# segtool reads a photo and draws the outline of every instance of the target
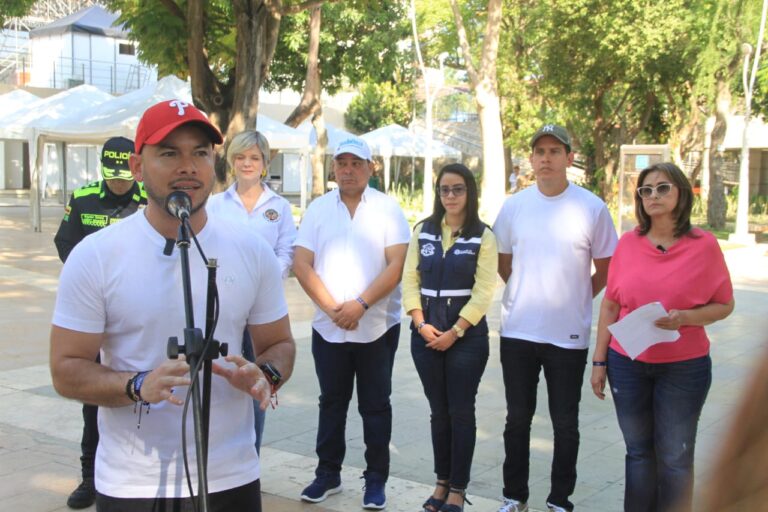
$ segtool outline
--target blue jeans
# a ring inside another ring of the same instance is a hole
[[[261,410],[259,402],[253,399],[254,419],[255,441],[256,452],[260,454],[260,449],[265,423],[266,412]],[[242,354],[245,359],[251,362],[255,362],[256,358],[252,342],[248,331],[247,327],[243,334],[242,349]]]
[[[328,343],[316,330],[312,330],[312,351],[321,394],[319,398],[319,415],[316,450],[319,459],[316,471],[316,476],[336,475],[340,473],[346,449],[345,432],[348,407],[356,381],[358,400],[358,410],[362,418],[365,444],[366,473],[374,473],[381,476],[385,481],[388,477],[390,460],[389,445],[391,437],[392,413],[390,401],[392,372],[400,331],[400,324],[396,324],[378,339],[368,343]]]
[[[634,361],[609,349],[607,373],[619,422],[626,446],[625,464],[626,480],[624,510],[628,512],[679,511],[690,510],[693,481],[693,464],[697,425],[711,382],[711,360],[709,356],[679,362],[654,364]]]
[[[489,335],[469,336],[460,339],[446,351],[439,351],[426,347],[426,342],[419,333],[414,330],[411,337],[411,353],[432,412],[430,418],[435,472],[439,480],[448,480],[452,487],[466,489],[470,478],[470,471],[476,440],[475,400],[479,384],[489,356]]]
[[[505,460],[503,465],[504,497],[527,503],[529,495],[528,480],[529,476],[530,434],[532,419],[536,410],[537,392],[540,371],[543,367],[547,386],[550,416],[554,432],[554,450],[551,471],[551,491],[546,501],[571,511],[575,507],[568,499],[575,489],[579,440],[578,417],[579,405],[588,349],[564,349],[555,345],[501,337],[500,352],[507,407],[506,423],[504,432]]]

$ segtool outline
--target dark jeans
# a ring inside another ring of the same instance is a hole
[[[83,404],[82,410],[83,422],[83,429],[81,441],[81,470],[83,479],[94,479],[94,465],[96,452],[99,440],[98,424],[97,420],[98,412],[98,407],[94,405]],[[96,362],[100,364],[100,356],[97,356]]]
[[[711,382],[711,360],[709,356],[678,362],[653,364],[634,361],[609,349],[607,373],[620,427],[622,431],[627,450],[625,461],[626,480],[624,510],[628,512],[679,511],[690,510],[694,468],[694,452],[698,422]]]
[[[96,502],[96,512],[193,512],[202,508],[200,504],[195,508],[190,498],[115,498],[97,493]],[[261,512],[260,479],[250,483],[236,488],[209,494],[210,512],[229,512],[236,511]]]
[[[571,511],[574,505],[568,500],[575,487],[579,440],[578,417],[580,399],[588,349],[563,349],[555,345],[501,337],[500,354],[506,395],[507,415],[504,433],[505,459],[503,466],[504,496],[527,503],[529,495],[528,480],[529,476],[530,434],[532,419],[536,409],[537,391],[540,370],[543,368],[547,386],[549,411],[554,431],[554,450],[551,471],[551,489],[546,501]]]
[[[366,446],[365,457],[367,465],[366,473],[376,473],[386,480],[389,472],[392,413],[390,402],[392,369],[400,331],[400,324],[396,324],[378,339],[369,343],[328,343],[314,328],[312,334],[312,351],[321,394],[319,398],[319,417],[316,450],[319,459],[316,475],[336,475],[340,473],[346,450],[345,431],[348,408],[356,380],[357,384],[358,410],[363,420],[364,440]]]
[[[264,429],[266,412],[261,410],[259,402],[253,399],[254,419],[255,441],[256,452],[260,454],[260,447]],[[242,347],[242,354],[245,359],[251,362],[255,362],[256,358],[252,342],[248,331],[247,327],[243,334]]]
[[[435,472],[439,480],[448,480],[452,487],[466,489],[470,479],[470,471],[476,440],[475,400],[479,384],[489,356],[489,340],[487,334],[462,338],[446,351],[439,351],[426,347],[426,342],[418,332],[413,331],[411,338],[411,353],[432,412],[430,418]]]

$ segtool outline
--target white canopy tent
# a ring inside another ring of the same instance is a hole
[[[385,190],[389,190],[391,157],[412,157],[423,158],[426,154],[426,148],[430,140],[422,134],[412,132],[400,125],[392,124],[372,131],[362,135],[361,138],[367,142],[374,155],[382,156],[384,163],[384,178]],[[460,160],[462,155],[460,151],[437,140],[432,140],[432,155],[436,158],[449,158]],[[396,175],[399,175],[399,167]]]
[[[91,111],[99,105],[113,98],[112,96],[90,85],[81,85],[41,100],[19,109],[11,115],[4,118],[0,130],[0,139],[23,140],[28,139],[29,128],[35,126],[41,127],[56,124],[59,120],[69,117],[82,117],[85,112]]]
[[[13,140],[2,140],[0,144],[0,189],[10,188],[14,189],[23,188],[24,176],[24,156],[23,141]],[[16,89],[10,92],[0,95],[0,110],[3,114],[4,121],[17,111],[29,108],[35,103],[42,101],[40,98],[22,89]]]
[[[4,119],[8,119],[8,116],[23,108],[27,108],[36,102],[43,101],[38,96],[21,89],[16,89],[7,93],[0,95],[0,112],[4,114]]]
[[[88,113],[63,117],[55,123],[32,124],[26,128],[26,134],[30,144],[30,158],[32,173],[30,197],[33,229],[40,231],[40,211],[41,191],[46,182],[42,178],[43,148],[46,143],[55,142],[101,145],[106,139],[116,136],[123,136],[133,139],[139,120],[147,108],[159,102],[171,99],[177,99],[192,103],[190,84],[170,75],[153,84],[103,103]],[[308,144],[307,137],[299,132],[263,115],[258,115],[257,124],[259,129],[268,139],[272,147],[283,150],[291,149],[298,153],[305,152]]]
[[[46,126],[56,122],[61,118],[72,115],[82,115],[108,100],[112,98],[112,96],[90,85],[83,85],[62,92],[44,99],[32,102],[4,118],[0,130],[0,139],[5,139],[4,148],[8,148],[11,152],[20,150],[24,142],[29,142],[29,127],[33,125]],[[6,175],[6,180],[10,177],[18,189],[24,165],[10,171],[18,176],[13,177]],[[35,150],[30,143],[30,153]],[[33,171],[31,164],[29,168],[32,173]],[[30,163],[34,161],[30,159]]]
[[[343,129],[338,128],[333,125],[326,123],[325,125],[327,133],[328,141],[326,149],[326,154],[333,154],[339,143],[348,138],[356,136],[355,135]],[[313,147],[317,145],[317,134],[315,128],[308,120],[297,127],[297,129],[304,134],[309,137],[309,144]]]

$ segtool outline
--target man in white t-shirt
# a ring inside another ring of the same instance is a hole
[[[363,508],[382,509],[386,506],[385,485],[389,471],[389,450],[392,416],[390,401],[392,368],[400,330],[401,308],[399,287],[410,230],[402,211],[395,200],[367,186],[373,167],[370,149],[362,139],[352,138],[339,143],[334,155],[333,168],[339,188],[313,201],[303,218],[295,244],[294,274],[316,306],[312,335],[312,350],[321,393],[316,450],[319,459],[314,480],[301,494],[302,500],[316,503],[341,490],[340,474],[345,452],[345,428],[348,407],[356,381],[359,411],[363,419],[366,463]]]
[[[180,260],[170,243],[176,237],[179,221],[164,209],[167,195],[181,189],[191,197],[189,224],[205,254],[218,262],[217,284],[219,300],[216,339],[238,348],[246,324],[254,342],[257,363],[248,363],[241,355],[215,359],[212,380],[207,478],[211,511],[261,510],[259,461],[254,445],[252,397],[267,406],[273,389],[259,366],[269,363],[287,380],[292,371],[295,354],[277,260],[268,244],[220,218],[208,218],[204,207],[214,183],[214,145],[223,141],[220,133],[198,109],[177,99],[156,104],[144,113],[137,128],[135,153],[130,157],[130,168],[135,180],[144,182],[149,205],[141,212],[88,237],[73,250],[62,270],[51,332],[51,370],[55,389],[64,396],[99,406],[99,441],[95,469],[97,511],[123,511],[186,510],[191,507],[182,454],[187,451],[193,486],[198,480],[191,412],[187,417],[187,445],[181,445],[182,407],[189,383],[189,366],[183,356],[173,361],[165,355],[169,336],[182,338],[186,322]],[[189,263],[194,316],[198,322],[206,317],[207,270],[193,247]],[[102,366],[94,362],[100,351]]]
[[[531,420],[535,412],[539,374],[543,367],[548,391],[549,409],[554,431],[554,450],[551,475],[551,489],[546,501],[550,510],[557,512],[574,510],[569,498],[575,487],[579,439],[578,412],[591,328],[592,300],[606,284],[608,266],[617,241],[617,236],[609,213],[604,202],[587,190],[568,182],[565,169],[573,163],[571,139],[565,128],[549,123],[538,130],[531,141],[532,153],[530,159],[537,185],[522,190],[506,200],[494,225],[499,251],[499,273],[506,283],[502,304],[500,353],[506,394],[507,415],[504,433],[505,461],[503,466],[504,500],[498,512],[522,512],[527,510]]]

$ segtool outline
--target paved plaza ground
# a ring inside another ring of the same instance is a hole
[[[52,240],[62,212],[61,206],[44,206],[42,233],[30,231],[29,210],[22,202],[0,201],[0,510],[10,512],[66,511],[65,499],[79,481],[79,443],[82,424],[79,404],[59,397],[52,388],[48,365],[48,336],[60,265]],[[362,426],[353,398],[347,429],[348,448],[343,475],[344,492],[316,506],[299,502],[299,492],[313,478],[318,391],[310,348],[310,321],[313,307],[293,277],[284,283],[298,352],[294,377],[280,393],[280,406],[267,414],[263,459],[264,509],[269,512],[361,510],[363,457]],[[713,344],[714,380],[701,420],[696,453],[698,486],[706,477],[734,407],[743,397],[744,384],[768,343],[768,245],[726,248],[726,256],[736,289],[736,309],[729,318],[708,328]],[[404,318],[394,372],[392,401],[394,414],[391,475],[388,485],[389,512],[416,512],[431,490],[433,479],[428,406],[410,356],[408,324]],[[580,418],[582,437],[576,491],[572,498],[578,511],[613,512],[621,510],[624,487],[624,447],[610,398],[603,402],[595,399],[585,377]],[[495,512],[501,492],[502,438],[505,410],[498,344],[500,287],[488,317],[491,330],[491,356],[480,387],[477,407],[478,435],[469,494],[474,506],[467,506],[468,512]],[[546,389],[542,382],[532,434],[530,506],[543,510],[549,487],[549,469],[553,447],[552,432],[546,406]],[[141,271],[137,269],[137,283],[141,285]]]

